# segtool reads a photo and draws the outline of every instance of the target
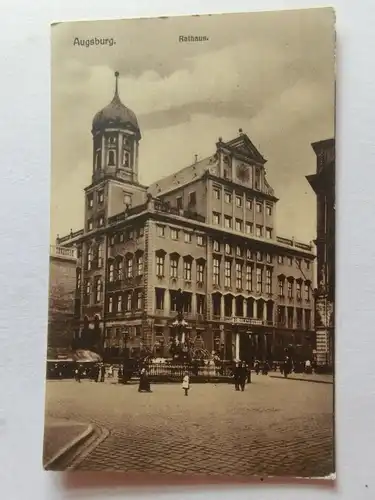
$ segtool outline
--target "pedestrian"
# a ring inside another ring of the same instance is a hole
[[[184,391],[184,395],[187,396],[188,396],[188,392],[190,388],[190,380],[188,372],[185,372],[184,375],[182,383],[182,387]]]
[[[105,375],[106,369],[104,364],[102,364],[100,368],[100,382],[104,382],[105,380]]]
[[[240,363],[238,362],[236,362],[234,370],[234,374],[235,390],[238,391],[240,390],[241,369]]]
[[[81,378],[80,367],[81,366],[77,365],[75,371],[75,378],[76,382],[81,382]]]
[[[255,371],[257,375],[259,375],[260,369],[260,364],[258,360],[256,360],[254,366]]]
[[[147,372],[145,368],[142,368],[140,375],[140,380],[138,390],[138,392],[146,391],[147,392],[152,392],[150,387],[150,383],[148,377]]]
[[[245,362],[242,362],[239,372],[239,384],[242,392],[244,391],[247,378],[247,367]]]
[[[100,367],[98,363],[95,368],[95,381],[97,384],[100,380]]]
[[[113,367],[114,366],[110,365],[108,371],[108,378],[113,378]]]

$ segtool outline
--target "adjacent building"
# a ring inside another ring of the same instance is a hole
[[[316,173],[306,177],[316,195],[317,203],[317,233],[316,242],[317,256],[317,284],[315,316],[317,351],[317,360],[319,364],[334,365],[334,334],[335,326],[334,315],[335,293],[335,139],[329,139],[313,143],[312,147],[317,157]]]
[[[49,312],[48,343],[49,347],[58,348],[70,348],[72,342],[75,323],[74,324],[77,262],[75,249],[51,245],[50,250],[49,291]]]
[[[215,350],[224,359],[256,357],[282,359],[286,348],[297,349],[309,358],[315,346],[312,287],[314,256],[312,244],[278,236],[276,230],[277,197],[267,181],[265,169],[266,160],[242,130],[230,142],[219,138],[211,155],[149,186],[140,185],[138,178],[138,162],[141,134],[136,115],[120,101],[116,75],[115,93],[111,103],[95,115],[92,125],[93,153],[91,182],[85,190],[84,228],[57,240],[57,244],[77,249],[76,300],[77,321],[76,336],[83,336],[91,327],[100,336],[105,356],[117,356],[127,349],[136,350],[146,346],[162,353],[166,351],[170,338],[177,334],[173,323],[176,316],[178,289],[183,291],[186,333],[196,344],[210,352]]]

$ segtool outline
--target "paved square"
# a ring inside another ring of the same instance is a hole
[[[84,381],[80,384],[73,381],[47,381],[47,398],[46,415],[55,418],[64,418],[96,424],[109,430],[109,436],[81,461],[77,468],[83,470],[113,470],[137,472],[151,472],[201,474],[296,476],[303,477],[328,475],[333,472],[333,385],[284,380],[254,375],[252,384],[246,386],[245,392],[236,392],[233,385],[223,385],[201,384],[193,385],[188,397],[184,397],[180,384],[152,385],[153,393],[137,393],[137,385],[124,386],[108,382],[103,384]]]

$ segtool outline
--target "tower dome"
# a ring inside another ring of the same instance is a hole
[[[96,114],[93,119],[92,126],[93,131],[100,131],[106,128],[117,127],[129,127],[135,132],[138,140],[141,138],[140,130],[136,116],[134,112],[123,104],[118,93],[118,81],[119,73],[115,71],[115,76],[116,80],[114,97],[110,103]]]

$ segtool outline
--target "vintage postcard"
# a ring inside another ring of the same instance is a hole
[[[334,478],[335,129],[335,15],[331,8],[305,10],[160,18],[55,23],[52,27],[52,175],[49,322],[46,376],[44,467],[49,470],[116,471],[190,477],[249,478],[253,477]]]

